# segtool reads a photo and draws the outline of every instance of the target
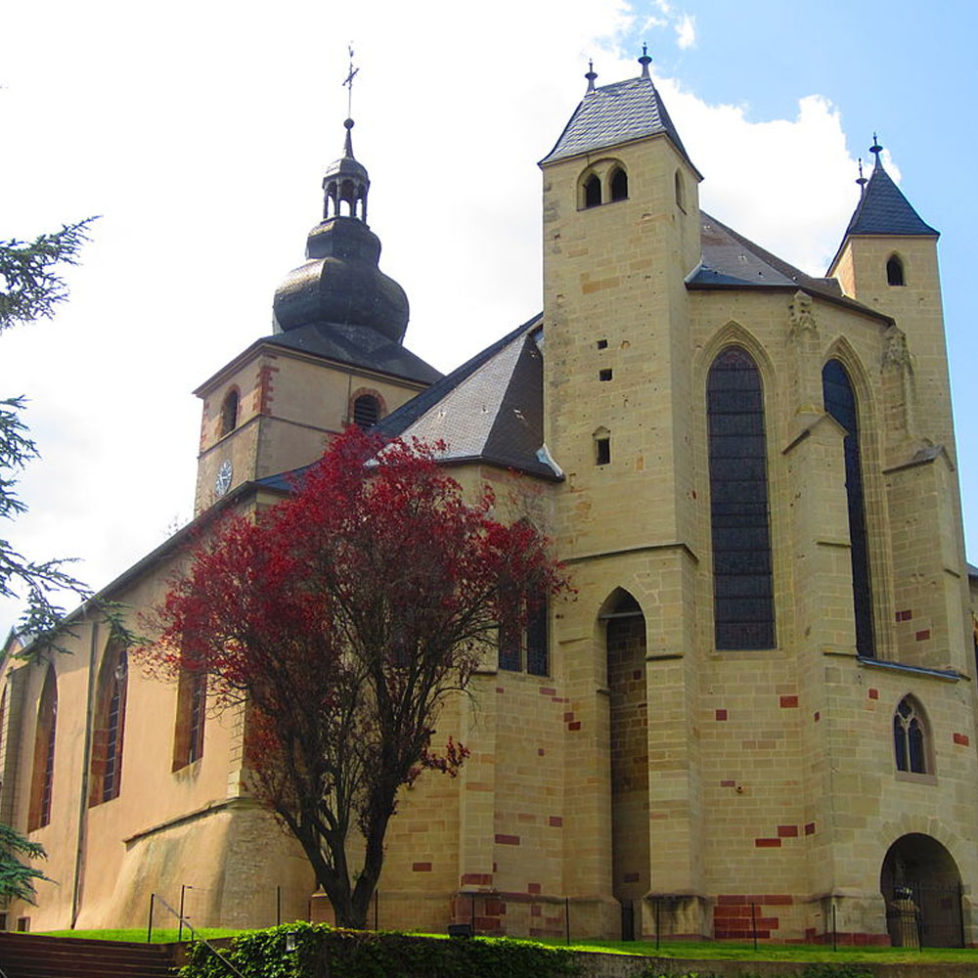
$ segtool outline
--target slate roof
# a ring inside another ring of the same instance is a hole
[[[887,235],[938,236],[939,232],[923,221],[878,161],[875,166],[861,198],[847,228],[845,236],[878,234]]]
[[[542,316],[535,316],[382,420],[375,430],[386,435],[408,438],[416,437],[428,443],[443,441],[447,448],[436,456],[443,462],[482,461],[550,479],[562,479],[562,474],[543,446],[543,366],[540,345]]]
[[[843,294],[836,279],[812,277],[767,251],[706,213],[701,211],[701,262],[687,279],[687,285],[692,288],[729,287],[792,287],[833,298],[840,298]]]
[[[541,161],[541,165],[657,134],[666,134],[688,163],[693,166],[670,117],[650,77],[645,76],[595,88],[588,92],[578,106],[551,152]]]
[[[332,360],[414,381],[430,384],[442,377],[441,373],[402,346],[373,329],[363,326],[318,322],[284,332],[278,332],[265,338],[263,342],[327,358]]]

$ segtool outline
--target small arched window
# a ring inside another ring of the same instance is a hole
[[[621,168],[616,168],[613,172],[610,183],[611,195],[611,201],[617,201],[628,199],[628,178],[626,172]]]
[[[718,650],[767,649],[775,647],[775,625],[763,389],[760,374],[752,357],[741,347],[728,347],[714,359],[707,378],[707,407],[714,588],[715,643]]]
[[[931,773],[928,758],[928,740],[926,722],[921,707],[914,697],[908,695],[901,700],[893,716],[893,724],[895,763],[898,771],[919,774]]]
[[[374,395],[364,394],[355,398],[353,406],[353,421],[355,425],[363,429],[371,427],[380,420],[380,403]]]
[[[42,690],[37,716],[27,829],[31,831],[48,825],[51,819],[57,711],[58,702],[56,677],[53,666],[49,665]]]
[[[590,208],[601,205],[601,184],[599,178],[593,174],[587,178],[584,184],[584,208]]]
[[[886,267],[887,283],[891,286],[905,286],[904,266],[901,260],[897,255],[893,255],[887,260]]]
[[[222,404],[220,418],[220,426],[219,437],[223,437],[231,432],[236,428],[238,419],[239,397],[237,390],[233,389],[227,393]]]
[[[674,184],[675,200],[678,207],[684,212],[686,211],[685,202],[685,190],[682,176],[679,170],[677,169],[674,176]]]

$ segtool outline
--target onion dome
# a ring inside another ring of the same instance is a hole
[[[351,135],[353,119],[344,121],[346,132],[343,156],[328,167],[323,180],[324,200],[323,220],[308,234],[306,250],[307,261],[290,273],[276,292],[273,307],[276,332],[286,332],[310,325],[328,325],[367,327],[396,343],[402,343],[409,316],[408,300],[400,285],[380,271],[378,265],[381,248],[380,240],[366,224],[369,177],[366,169],[353,155]]]

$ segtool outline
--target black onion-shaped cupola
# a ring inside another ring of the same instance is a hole
[[[351,135],[353,119],[344,121],[346,132],[343,156],[328,167],[323,180],[324,200],[323,220],[310,231],[307,239],[306,262],[290,272],[275,294],[273,306],[275,333],[290,332],[308,326],[366,327],[399,345],[403,340],[409,317],[408,299],[400,285],[380,271],[378,264],[381,248],[380,240],[366,224],[369,181],[367,170],[353,155]]]

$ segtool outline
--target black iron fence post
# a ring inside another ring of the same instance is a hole
[[[155,893],[151,893],[150,901],[149,916],[147,932],[147,943],[150,943],[152,939],[153,921],[154,911]]]
[[[570,927],[569,904],[569,897],[565,896],[565,934],[566,944],[570,945]]]

